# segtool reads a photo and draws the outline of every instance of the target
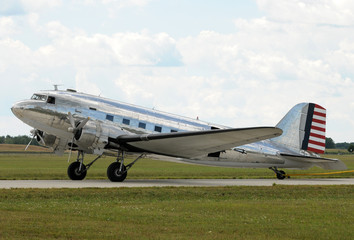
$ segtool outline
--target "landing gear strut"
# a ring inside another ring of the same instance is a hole
[[[73,180],[82,180],[86,177],[87,171],[95,161],[97,161],[103,155],[101,155],[97,157],[91,162],[85,166],[84,162],[83,164],[84,158],[84,152],[82,151],[78,151],[78,154],[76,162],[71,163],[68,168],[67,172],[70,179]]]
[[[277,167],[270,167],[269,169],[273,171],[274,171],[274,174],[275,172],[277,178],[280,180],[282,180],[286,178],[286,177],[290,178],[290,177],[285,175],[287,174],[282,170],[278,170]]]
[[[119,150],[118,153],[117,160],[111,164],[109,166],[107,170],[107,175],[111,182],[123,182],[127,176],[127,171],[141,158],[145,156],[145,153],[142,154],[131,163],[125,166],[124,163],[124,155],[125,155],[124,151]]]
[[[120,150],[119,149],[116,162],[113,162],[107,169],[107,175],[109,179],[113,182],[123,182],[127,176],[127,173],[130,168],[141,158],[145,156],[145,153],[142,154],[132,162],[129,164],[125,166],[124,163],[124,158],[125,152]],[[93,161],[86,165],[83,163],[84,159],[84,152],[79,150],[78,153],[77,160],[69,165],[67,172],[70,179],[73,180],[82,180],[86,177],[87,171],[95,161],[96,161],[103,156],[101,155],[97,157],[93,160]]]

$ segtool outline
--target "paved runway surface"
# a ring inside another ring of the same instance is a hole
[[[0,180],[0,189],[21,188],[110,188],[133,187],[165,187],[169,186],[176,187],[180,187],[184,186],[191,187],[202,187],[225,186],[272,186],[273,184],[284,185],[354,185],[354,178],[340,178],[336,179],[287,179],[283,180],[271,179],[160,179],[156,180],[146,179],[128,179],[122,183],[115,183],[108,180],[85,180],[81,181],[61,180]]]

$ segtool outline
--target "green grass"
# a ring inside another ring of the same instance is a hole
[[[129,188],[107,189],[24,189],[0,190],[0,239],[354,239],[354,218],[352,214],[354,210],[354,188],[350,186],[277,186],[267,187],[171,188]]]
[[[236,178],[240,179],[245,178],[274,178],[274,173],[268,169],[234,168],[228,168],[204,166],[178,163],[161,161],[147,158],[138,161],[128,173],[128,179],[156,179],[179,178]],[[68,179],[66,171],[68,166],[67,159],[67,154],[61,157],[51,154],[0,154],[0,179]],[[110,163],[116,160],[112,157],[106,157],[97,161],[89,170],[87,175],[87,179],[107,179],[106,174],[106,170]],[[325,155],[325,157],[334,158],[339,158],[347,165],[349,170],[354,170],[354,155]],[[307,170],[284,170],[289,174],[308,173],[329,172],[326,170],[317,167]],[[314,176],[315,178],[324,177],[354,177],[354,173],[345,173],[347,174],[333,175]],[[85,164],[94,159],[94,155],[85,155]],[[127,160],[128,162],[134,160],[131,155]],[[311,178],[311,176],[302,176],[297,178]],[[72,161],[75,159],[73,155]]]

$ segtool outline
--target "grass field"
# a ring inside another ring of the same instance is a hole
[[[354,239],[354,186],[285,186],[275,185],[271,187],[229,187],[189,188],[184,187],[144,188],[79,189],[0,189],[0,239]],[[141,160],[129,171],[128,178],[138,178],[143,179],[156,178],[274,178],[274,174],[268,169],[246,169],[210,167],[162,161],[147,158]],[[0,153],[0,179],[68,179],[66,172],[67,166],[67,154],[61,157],[51,154],[24,154],[19,152],[14,154]],[[106,179],[106,167],[116,159],[109,157],[98,160],[89,171],[87,179]],[[345,162],[350,170],[354,170],[354,155],[326,155],[326,157],[339,158]],[[322,169],[313,168],[305,171],[287,170],[287,173],[326,172]],[[354,173],[339,175],[331,175],[322,177],[354,177]],[[86,155],[86,163],[93,160],[94,156]],[[128,161],[132,161],[133,156],[129,156]],[[37,148],[36,152],[44,152]],[[13,149],[7,152],[17,152]]]
[[[0,153],[13,152],[18,152],[20,153],[25,151],[26,145],[10,144],[0,144]],[[26,152],[47,152],[49,153],[53,151],[49,149],[39,146],[30,145],[27,150]]]
[[[0,239],[354,239],[354,218],[352,214],[354,210],[354,188],[350,186],[282,186],[277,185],[270,187],[231,187],[209,188],[132,188],[110,189],[22,189],[0,190]]]
[[[183,178],[234,178],[238,179],[247,178],[274,178],[274,173],[267,169],[235,168],[228,168],[204,166],[179,163],[156,160],[148,158],[144,158],[135,164],[128,174],[128,178],[133,179],[160,179]],[[60,157],[55,155],[49,154],[0,154],[0,179],[68,179],[66,171],[68,166],[66,155]],[[87,175],[87,179],[106,179],[106,170],[110,163],[116,160],[112,157],[106,157],[97,161],[89,170]],[[332,172],[318,168],[314,168],[307,170],[286,170],[288,174],[327,172]],[[354,170],[354,155],[341,155],[336,157],[341,158],[346,164],[350,170]],[[346,173],[342,174],[317,176],[312,176],[317,178],[322,177],[354,177],[354,173]],[[94,159],[93,155],[87,155],[85,159],[86,163]],[[128,157],[127,162],[132,161],[133,157]],[[296,178],[310,178],[310,176],[295,177]],[[71,161],[75,160],[73,156]]]
[[[274,178],[274,173],[267,169],[235,168],[228,168],[204,166],[171,162],[162,161],[149,158],[144,158],[135,164],[128,174],[128,179],[160,179],[183,178],[234,178],[238,179],[247,178]],[[69,163],[67,163],[68,155],[58,156],[51,154],[19,154],[6,154],[9,148],[3,147],[5,154],[0,154],[0,179],[4,180],[9,179],[68,179],[66,171]],[[87,179],[107,179],[106,175],[106,171],[109,164],[115,161],[115,157],[106,157],[97,161],[89,170],[87,175]],[[325,157],[330,158],[337,158],[342,160],[347,166],[349,170],[354,170],[354,154],[326,154]],[[284,170],[289,174],[309,173],[332,172],[315,167],[308,170]],[[354,177],[354,173],[347,173],[343,174],[316,176],[301,176],[292,178],[309,178],[313,177],[318,178],[323,178]],[[94,159],[94,155],[85,155],[85,162],[86,164]],[[22,149],[23,153],[24,146],[17,146],[18,149],[11,147],[14,153]],[[76,155],[74,152],[70,161],[74,161]],[[134,156],[127,157],[128,162],[133,160]],[[36,150],[42,152],[41,148]]]

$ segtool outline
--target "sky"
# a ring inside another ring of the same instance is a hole
[[[177,114],[232,127],[275,126],[294,105],[301,102],[312,102],[327,108],[327,137],[331,137],[335,142],[354,141],[354,1],[346,0],[219,0],[50,0],[0,0],[0,135],[29,135],[30,128],[15,117],[10,109],[14,102],[30,98],[35,91],[53,89],[53,84],[59,84],[61,89],[73,88],[81,92],[97,95]]]

